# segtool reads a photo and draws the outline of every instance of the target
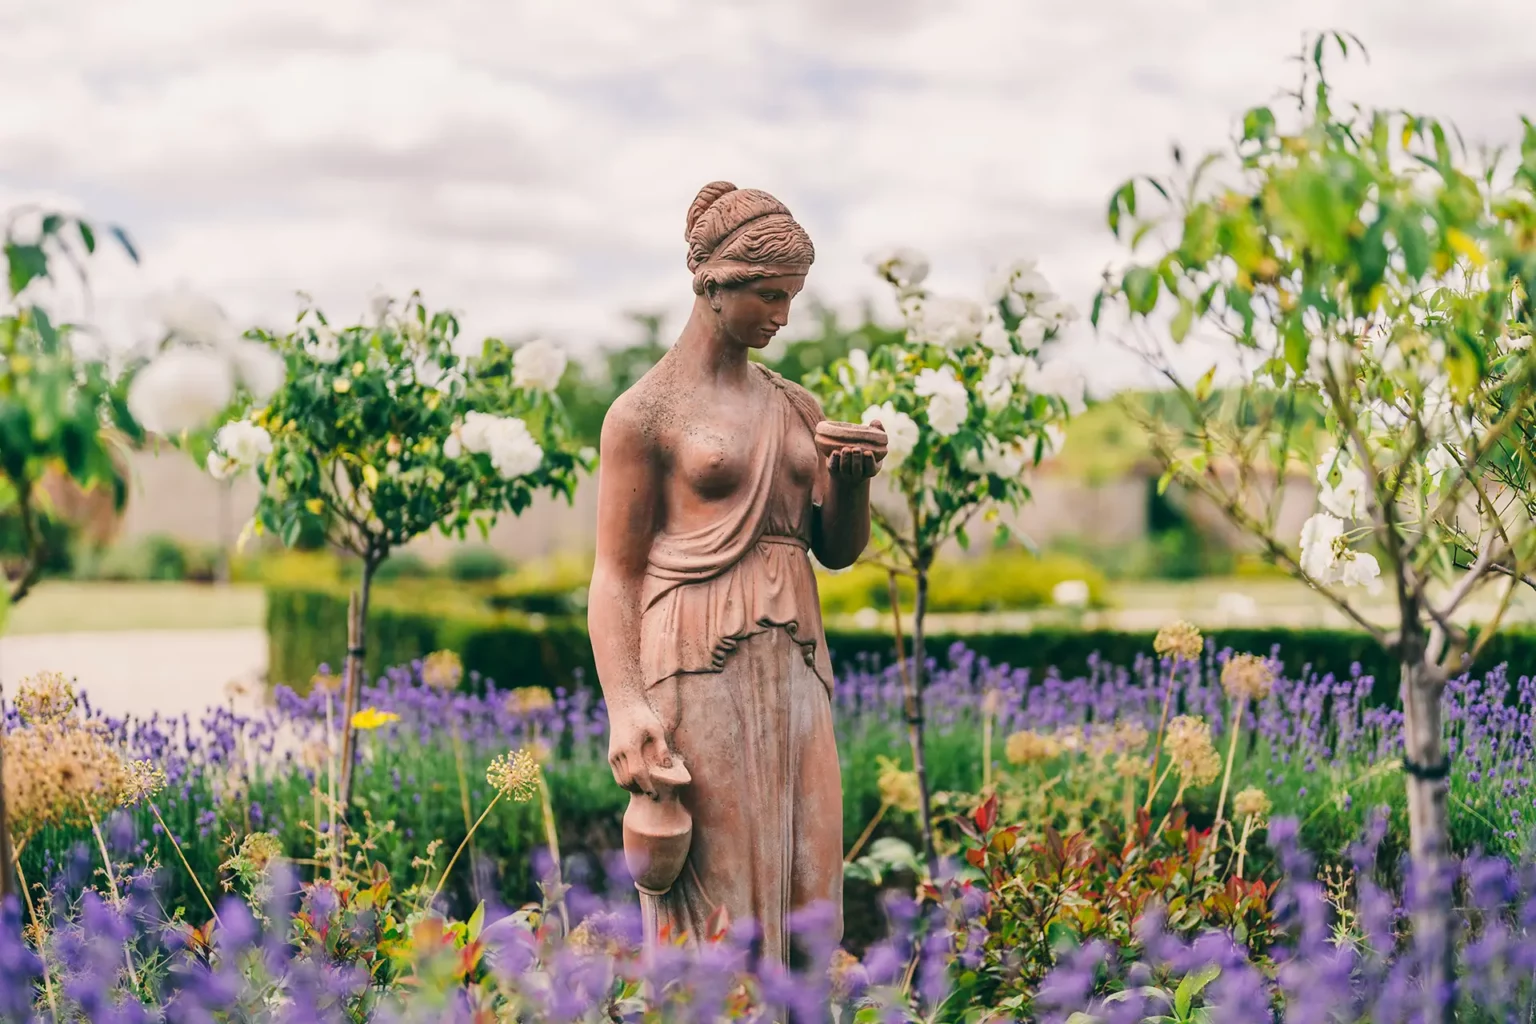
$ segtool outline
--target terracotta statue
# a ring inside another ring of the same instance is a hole
[[[824,902],[840,938],[843,839],[841,785],[830,696],[833,679],[809,552],[831,569],[852,565],[869,541],[869,485],[884,455],[886,439],[879,425],[830,424],[811,394],[747,358],[781,330],[815,256],[810,239],[785,206],[769,194],[717,181],[704,187],[688,211],[686,239],[696,301],[676,345],[612,405],[602,426],[595,567],[589,598],[589,627],[610,721],[610,761],[616,782],[632,793],[624,841],[649,934],[702,938],[712,921],[754,922],[763,959],[789,962],[789,914]]]

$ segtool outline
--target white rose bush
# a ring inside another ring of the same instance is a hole
[[[521,513],[541,490],[568,498],[590,458],[571,449],[564,412],[552,389],[565,370],[565,355],[547,342],[534,342],[515,349],[496,339],[487,339],[476,353],[462,350],[454,314],[429,311],[414,294],[403,303],[378,302],[371,322],[340,327],[328,323],[320,309],[306,308],[286,335],[253,330],[248,340],[281,360],[281,383],[267,394],[243,385],[214,428],[192,436],[187,445],[217,480],[254,472],[260,490],[249,533],[274,536],[288,547],[314,536],[356,556],[362,565],[347,659],[347,739],[343,759],[343,802],[349,790],[352,743],[350,721],[360,679],[370,587],[377,568],[401,546],[433,530],[462,539],[472,527],[486,534],[500,515]]]
[[[1443,738],[1441,695],[1449,679],[1465,670],[1502,623],[1517,588],[1532,584],[1536,555],[1531,478],[1536,384],[1529,296],[1536,279],[1536,128],[1527,121],[1518,159],[1478,161],[1454,144],[1454,131],[1432,120],[1396,111],[1334,111],[1324,69],[1325,43],[1347,52],[1351,40],[1331,34],[1311,48],[1294,118],[1285,128],[1270,107],[1249,110],[1234,150],[1167,179],[1133,181],[1116,192],[1109,207],[1110,228],[1155,250],[1110,276],[1093,309],[1096,324],[1109,309],[1122,314],[1129,338],[1165,377],[1180,400],[1181,419],[1143,419],[1168,481],[1205,496],[1258,545],[1396,655],[1401,667],[1402,749],[1416,887],[1413,922],[1425,993],[1424,1020],[1444,1021],[1454,1000],[1451,878],[1447,877],[1448,753]],[[1196,333],[1222,351],[1231,384],[1217,384],[1217,366],[1191,382],[1174,365],[1172,349]],[[1316,486],[1316,507],[1297,535],[1283,535],[1278,525],[1284,478],[1303,476]],[[1136,207],[1154,191],[1164,201],[1154,213]],[[1485,598],[1475,630],[1469,618],[1473,597]]]
[[[899,339],[867,351],[857,349],[811,377],[807,385],[817,394],[829,419],[868,424],[878,420],[888,436],[888,450],[871,513],[877,535],[872,557],[890,571],[894,606],[897,574],[912,576],[916,583],[911,666],[903,662],[925,846],[933,864],[927,778],[922,755],[922,693],[925,671],[924,630],[929,572],[948,542],[969,543],[967,528],[979,514],[995,519],[1000,508],[1017,508],[1029,495],[1026,472],[1059,445],[1063,423],[1083,405],[1084,384],[1068,364],[1047,357],[1062,328],[1078,315],[1053,290],[1031,261],[1000,268],[980,299],[932,294],[923,287],[929,268],[926,258],[911,249],[899,249],[872,259],[877,274],[894,288],[905,328]],[[996,535],[1001,542],[1009,533],[999,522]]]

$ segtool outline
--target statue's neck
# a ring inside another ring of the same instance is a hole
[[[748,348],[725,333],[717,315],[704,297],[699,297],[674,349],[689,371],[719,382],[737,384],[745,380],[749,371]]]

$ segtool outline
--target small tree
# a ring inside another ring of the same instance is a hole
[[[485,536],[500,514],[522,512],[541,488],[569,497],[588,456],[569,450],[564,412],[552,393],[567,365],[564,354],[545,342],[533,342],[514,351],[495,339],[485,341],[478,353],[464,354],[457,345],[458,322],[450,312],[430,313],[415,295],[401,305],[380,302],[374,322],[333,329],[319,310],[306,308],[289,334],[253,331],[251,337],[281,355],[287,369],[283,384],[263,404],[247,394],[228,411],[217,430],[195,440],[191,447],[217,479],[254,468],[261,487],[250,530],[292,546],[306,536],[318,536],[358,557],[361,573],[349,625],[340,798],[343,808],[350,802],[356,736],[352,724],[361,682],[372,580],[379,566],[398,548],[433,530],[462,539],[472,524]]]
[[[978,514],[994,512],[998,506],[1016,507],[1030,495],[1024,473],[1054,447],[1060,426],[1083,401],[1083,381],[1062,362],[1037,362],[1075,311],[1056,297],[1032,263],[1022,262],[1001,270],[989,285],[985,303],[958,297],[932,295],[922,287],[929,266],[921,256],[904,250],[876,260],[877,273],[895,288],[904,323],[902,335],[868,352],[858,348],[808,379],[829,418],[882,423],[890,442],[882,472],[899,508],[876,500],[872,512],[877,541],[874,560],[888,568],[919,802],[924,852],[931,872],[936,868],[924,748],[925,626],[929,575],[942,550],[952,541],[968,544],[967,528]],[[911,576],[915,584],[912,663],[909,670],[901,646],[897,575]],[[1005,540],[1008,532],[1000,523],[997,538]]]
[[[1474,165],[1446,127],[1430,119],[1393,111],[1336,110],[1324,72],[1326,43],[1347,54],[1351,39],[1321,36],[1303,55],[1303,75],[1287,125],[1269,106],[1249,110],[1230,155],[1212,154],[1188,172],[1175,153],[1176,176],[1126,183],[1109,206],[1109,226],[1136,249],[1154,250],[1113,276],[1094,304],[1094,322],[1111,307],[1127,314],[1131,340],[1173,386],[1184,415],[1143,420],[1170,480],[1206,497],[1270,555],[1399,657],[1404,720],[1403,753],[1416,884],[1414,927],[1426,988],[1426,1020],[1446,1020],[1453,981],[1452,891],[1447,872],[1447,774],[1439,699],[1449,676],[1463,670],[1497,630],[1519,580],[1530,580],[1536,545],[1531,527],[1531,426],[1536,397],[1529,296],[1536,263],[1536,130],[1529,122],[1513,176],[1500,173],[1497,153]],[[1319,509],[1295,536],[1281,536],[1277,523],[1286,474],[1298,465],[1317,478]],[[1219,341],[1233,384],[1217,388],[1215,367],[1191,382],[1173,365],[1164,337],[1177,344],[1195,335]],[[1495,610],[1477,633],[1465,624],[1468,599],[1491,587]],[[1149,188],[1164,201],[1154,215],[1137,208]],[[1385,607],[1361,600],[1386,589]]]
[[[50,476],[86,490],[104,490],[111,493],[114,511],[122,508],[128,491],[118,455],[121,446],[139,437],[138,428],[128,413],[121,383],[104,360],[84,358],[73,343],[74,325],[56,322],[42,303],[56,282],[52,273],[60,260],[73,266],[85,284],[84,260],[97,250],[97,230],[80,218],[26,208],[10,214],[4,236],[7,302],[0,312],[0,518],[14,521],[21,544],[13,579],[0,573],[0,634],[11,605],[24,599],[36,584],[50,555],[44,523],[48,500],[44,484]],[[0,757],[0,902],[11,890],[11,856],[4,798],[3,761]],[[120,229],[110,228],[110,234],[135,261],[134,248]]]

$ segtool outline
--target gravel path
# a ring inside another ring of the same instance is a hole
[[[265,630],[247,628],[216,630],[173,630],[25,635],[0,638],[0,682],[12,696],[19,681],[35,673],[52,669],[72,678],[95,706],[113,715],[197,715],[210,705],[228,703],[231,683],[253,691],[267,664],[267,640]],[[237,705],[251,706],[250,697],[237,698]]]

